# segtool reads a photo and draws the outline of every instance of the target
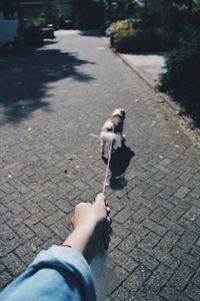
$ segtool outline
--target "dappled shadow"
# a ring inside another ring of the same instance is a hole
[[[2,119],[1,124],[8,122],[13,123],[17,123],[29,117],[29,115],[39,108],[45,108],[46,110],[50,110],[50,105],[47,99],[49,91],[48,83],[54,82],[69,77],[77,81],[86,82],[95,79],[89,75],[78,70],[78,66],[85,64],[94,64],[86,60],[79,59],[77,53],[68,53],[62,52],[58,49],[46,49],[40,48],[38,49],[29,49],[10,55],[1,55],[0,60],[0,74],[1,78],[0,85],[0,104]]]
[[[115,190],[119,190],[124,188],[127,184],[127,180],[125,178],[125,173],[129,165],[131,160],[134,156],[135,154],[130,148],[126,146],[125,142],[123,140],[122,145],[122,146],[117,148],[113,154],[112,154],[109,166],[111,173],[110,181],[110,185],[111,189]],[[108,164],[108,158],[102,157],[102,161],[103,160],[105,164]]]
[[[87,30],[81,30],[80,33],[82,36],[88,36],[95,37],[93,36],[97,37],[102,36],[102,31],[98,29],[89,29]]]

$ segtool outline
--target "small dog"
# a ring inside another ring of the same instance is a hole
[[[107,119],[102,128],[101,135],[100,133],[101,140],[100,153],[103,158],[105,151],[105,145],[107,141],[109,142],[113,141],[112,146],[112,153],[114,150],[114,146],[116,142],[121,142],[122,144],[125,140],[125,135],[123,135],[123,128],[126,112],[124,109],[120,108],[116,108],[113,113],[111,117],[108,119]]]

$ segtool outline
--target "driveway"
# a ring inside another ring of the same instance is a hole
[[[106,167],[99,154],[99,132],[104,121],[116,107],[124,107],[128,113],[125,123],[126,145],[117,151],[117,159],[113,157],[110,175],[117,169],[121,176],[119,184],[111,182],[106,191],[112,209],[113,233],[109,251],[107,267],[103,278],[103,300],[112,301],[130,300],[139,301],[196,301],[200,299],[200,272],[199,268],[200,240],[200,154],[181,128],[165,109],[159,98],[145,82],[109,49],[101,37],[90,32],[68,31],[57,31],[55,41],[48,41],[42,48],[25,50],[10,56],[0,57],[1,80],[0,84],[1,132],[0,140],[1,150],[1,174],[0,191],[1,217],[1,286],[3,287],[22,272],[40,250],[62,242],[70,231],[70,219],[75,205],[81,201],[91,201],[102,188]]]

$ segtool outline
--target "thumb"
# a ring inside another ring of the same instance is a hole
[[[98,196],[95,197],[95,203],[99,203],[97,204],[101,203],[103,203],[101,204],[105,206],[106,197],[105,196],[103,193],[100,193],[96,195]]]

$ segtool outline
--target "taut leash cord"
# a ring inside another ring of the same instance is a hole
[[[104,194],[105,193],[105,189],[106,187],[108,174],[109,168],[111,157],[112,150],[113,140],[115,139],[112,139],[110,143],[109,155],[108,156],[108,161],[106,169],[105,178],[103,185],[103,189],[102,193]]]

